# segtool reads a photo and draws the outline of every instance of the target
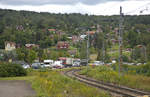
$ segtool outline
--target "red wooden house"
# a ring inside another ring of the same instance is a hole
[[[57,49],[68,49],[69,47],[69,43],[65,41],[59,41],[57,44]]]

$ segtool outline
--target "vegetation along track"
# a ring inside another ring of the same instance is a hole
[[[75,78],[80,81],[89,85],[105,90],[110,92],[111,93],[116,94],[118,97],[118,95],[122,97],[150,97],[150,96],[147,95],[150,95],[150,93],[142,91],[141,91],[134,89],[122,86],[115,85],[110,83],[105,83],[101,81],[99,81],[86,77],[82,75],[80,75],[76,72],[80,71],[76,69],[68,71],[67,71],[64,73],[66,76]],[[145,96],[146,95],[148,96]]]

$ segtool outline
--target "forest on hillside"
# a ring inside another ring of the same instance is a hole
[[[58,41],[66,41],[68,36],[86,34],[84,33],[88,30],[93,31],[91,30],[98,31],[97,25],[100,25],[101,31],[102,32],[97,33],[92,37],[90,37],[90,47],[94,47],[96,49],[102,49],[102,43],[103,39],[106,43],[107,48],[111,47],[112,44],[111,44],[110,40],[114,39],[118,39],[114,30],[118,30],[119,26],[119,22],[120,16],[101,16],[89,15],[87,14],[83,15],[78,13],[68,14],[63,14],[43,13],[45,12],[40,13],[28,11],[20,11],[10,10],[0,9],[0,49],[4,49],[4,45],[5,41],[11,41],[16,43],[21,45],[19,46],[23,46],[28,43],[32,43],[40,45],[40,48],[48,48],[56,45]],[[134,48],[138,45],[144,45],[147,49],[147,55],[150,55],[150,15],[143,15],[139,16],[124,16],[123,29],[123,40],[124,48]],[[50,29],[56,29],[56,30],[64,32],[65,34],[62,38],[58,38],[58,35],[53,35],[53,38],[49,37],[53,34],[47,30]],[[94,40],[94,44],[93,42],[92,40]]]
[[[113,29],[119,26],[119,16],[100,16],[76,14],[60,14],[42,13],[30,12],[26,11],[22,11],[6,10],[0,9],[0,48],[4,48],[4,41],[13,41],[22,45],[26,43],[34,43],[39,44],[44,41],[46,41],[49,33],[48,33],[47,29],[55,29],[63,31],[69,35],[76,35],[81,33],[87,30],[91,28],[89,27],[95,26],[99,23],[101,25],[104,33],[110,33],[112,29]],[[134,42],[130,42],[132,46],[133,45],[137,44],[137,40],[136,38],[140,38],[140,36],[142,36],[141,42],[145,44],[147,44],[149,40],[146,38],[148,38],[149,33],[150,25],[150,16],[146,15],[148,16],[124,16],[124,26],[126,37],[124,38]],[[141,32],[142,35],[138,36],[138,32]],[[17,29],[17,27],[21,27],[21,29]],[[135,36],[135,39],[133,37],[131,36]],[[112,27],[110,30],[110,26]],[[128,33],[131,32],[133,33]],[[146,40],[142,40],[145,39],[146,39]]]

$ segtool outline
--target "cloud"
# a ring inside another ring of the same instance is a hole
[[[108,2],[115,1],[125,1],[123,0],[0,0],[0,3],[10,5],[40,5],[51,4],[66,5],[75,5],[73,4],[81,3],[87,5],[96,5],[100,3]]]
[[[137,14],[136,15],[150,14],[150,6],[150,1],[148,0],[141,0],[143,1],[135,0],[126,0],[128,1],[121,2],[117,1],[105,2],[94,5],[91,4],[91,5],[79,2],[80,3],[70,4],[71,5],[67,4],[63,5],[64,4],[58,5],[60,4],[52,4],[36,5],[14,5],[2,4],[0,1],[0,8],[6,9],[23,10],[31,11],[42,12],[59,13],[78,13],[94,15],[115,15],[119,14],[119,9],[121,5],[123,8],[123,12],[126,14],[133,15]],[[141,13],[139,12],[144,9],[143,13]],[[149,10],[144,10],[147,7]],[[146,5],[148,6],[145,6]]]

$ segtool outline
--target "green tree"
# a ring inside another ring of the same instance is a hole
[[[33,50],[29,50],[28,53],[27,58],[27,62],[30,63],[30,66],[32,62],[33,64],[33,62],[37,57],[37,53]]]
[[[16,51],[18,59],[20,60],[24,60],[25,58],[25,53],[23,53],[21,48],[18,48]]]
[[[82,59],[86,59],[86,55],[87,55],[86,51],[87,47],[86,46],[86,42],[83,42],[80,50],[80,58]]]

